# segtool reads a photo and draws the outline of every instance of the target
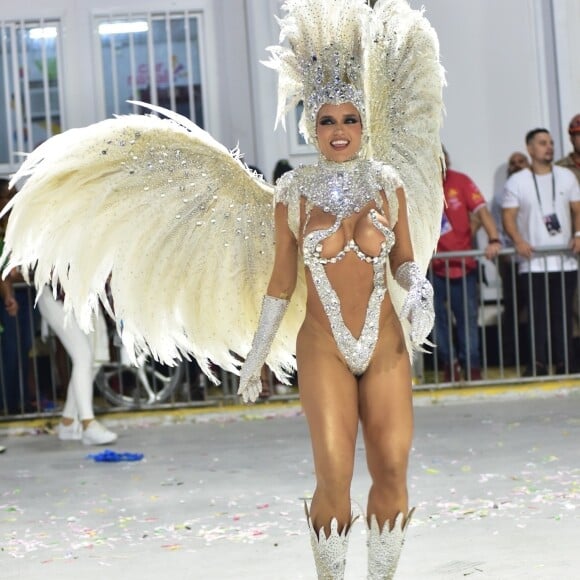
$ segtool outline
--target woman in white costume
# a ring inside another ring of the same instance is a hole
[[[350,493],[358,422],[362,423],[371,482],[367,510],[370,579],[393,578],[410,516],[406,481],[413,426],[410,360],[414,348],[421,348],[433,324],[432,289],[424,275],[439,233],[442,200],[440,128],[443,78],[436,35],[420,12],[412,10],[405,0],[382,0],[371,10],[363,0],[286,0],[280,21],[282,46],[272,47],[268,65],[279,73],[279,120],[300,101],[305,106],[300,129],[321,153],[316,164],[286,173],[273,189],[245,167],[238,158],[185,118],[155,106],[145,105],[171,120],[133,114],[55,136],[32,153],[13,180],[21,190],[14,201],[6,240],[8,265],[34,266],[36,285],[60,283],[65,293],[65,309],[73,311],[83,330],[88,330],[99,301],[116,318],[124,345],[136,356],[145,351],[164,363],[192,355],[211,378],[210,362],[240,374],[239,393],[245,402],[255,401],[261,392],[260,370],[265,362],[282,382],[297,362],[300,395],[311,433],[317,486],[307,515],[318,578],[343,579],[348,539],[352,523]],[[113,305],[105,292],[109,281]],[[240,371],[239,356],[246,359]]]
[[[71,360],[72,366],[70,378],[67,388],[65,404],[60,422],[57,427],[57,437],[62,440],[81,440],[84,445],[103,445],[110,444],[116,441],[117,435],[95,419],[93,408],[93,385],[95,374],[95,358],[94,333],[90,335],[81,330],[72,316],[67,320],[62,301],[54,297],[50,289],[46,287],[38,294],[37,305],[43,318],[60,340]]]

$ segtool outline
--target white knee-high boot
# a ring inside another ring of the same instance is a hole
[[[370,522],[368,529],[368,580],[392,580],[394,577],[408,526],[414,511],[414,507],[408,514],[403,524],[404,515],[400,513],[396,516],[394,525],[391,531],[389,521],[386,521],[381,531],[375,515],[371,515]]]
[[[318,580],[343,580],[346,564],[346,556],[351,527],[358,516],[352,519],[349,524],[339,534],[337,518],[333,518],[330,523],[331,533],[327,538],[323,527],[317,533],[314,528],[306,503],[305,508],[306,516],[310,532],[310,539],[316,567]]]

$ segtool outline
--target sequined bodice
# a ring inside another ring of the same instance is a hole
[[[368,366],[378,339],[380,308],[387,289],[385,268],[388,255],[395,241],[393,231],[382,223],[379,218],[382,213],[383,200],[380,194],[386,185],[372,162],[356,160],[340,164],[322,161],[293,183],[306,203],[306,218],[301,231],[304,264],[310,271],[314,285],[329,321],[334,338],[350,369],[356,375],[362,374]],[[342,318],[340,299],[332,286],[326,272],[327,265],[340,263],[349,252],[373,267],[373,287],[368,303],[362,330],[358,339],[354,337]],[[370,202],[375,202],[376,209],[371,209],[368,214],[372,225],[384,236],[378,256],[370,256],[363,252],[353,238],[337,254],[331,257],[322,257],[324,241],[334,235],[343,224],[343,220],[359,212]],[[330,227],[305,233],[314,207],[334,216],[334,221]]]
[[[379,255],[374,257],[365,255],[358,247],[354,241],[349,242],[344,249],[333,258],[322,258],[321,253],[323,240],[333,234],[339,229],[342,220],[338,217],[330,228],[313,231],[304,237],[303,246],[304,263],[310,269],[313,281],[322,304],[329,321],[334,338],[351,371],[356,375],[364,373],[370,361],[378,338],[380,307],[386,291],[385,264],[388,254],[394,242],[394,233],[378,221],[378,212],[372,209],[369,214],[373,225],[385,235]],[[349,251],[353,251],[358,258],[372,264],[374,273],[372,290],[367,307],[363,328],[358,340],[354,337],[342,318],[340,299],[330,283],[325,268],[327,264],[340,262]]]

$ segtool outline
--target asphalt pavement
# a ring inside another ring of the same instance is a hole
[[[75,579],[92,580],[225,580],[229,579],[274,580],[315,579],[302,503],[313,492],[314,478],[306,422],[297,405],[269,405],[245,408],[106,416],[102,420],[120,434],[114,452],[144,455],[140,461],[99,462],[88,456],[104,450],[61,441],[38,427],[0,428],[0,444],[8,448],[0,457],[0,578],[7,580]],[[410,500],[417,508],[401,559],[397,580],[506,579],[578,580],[580,576],[580,388],[546,391],[532,389],[514,390],[501,395],[438,398],[416,396],[416,432],[409,473]],[[346,579],[365,579],[366,556],[364,523],[354,525],[349,548]],[[370,482],[365,467],[363,442],[359,440],[352,498],[362,511]]]

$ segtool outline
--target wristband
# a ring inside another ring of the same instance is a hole
[[[575,239],[576,238],[580,238],[580,231],[576,231],[574,234]]]
[[[501,245],[502,244],[501,240],[497,238],[493,238],[488,240],[488,243],[491,244],[497,243]],[[580,231],[579,233],[579,238],[580,236]]]

